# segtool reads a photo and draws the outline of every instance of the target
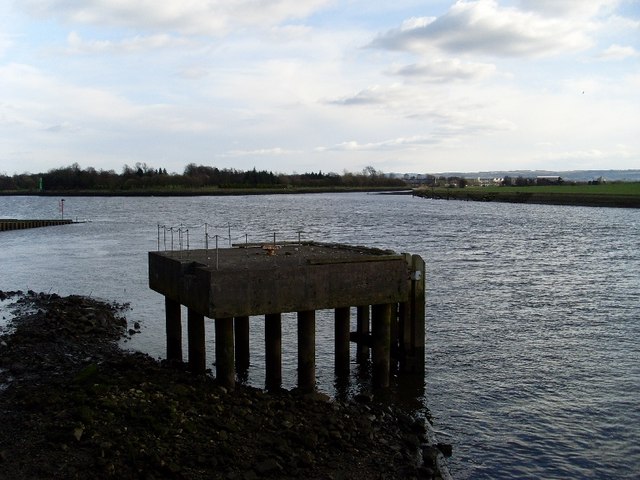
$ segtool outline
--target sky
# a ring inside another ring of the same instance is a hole
[[[0,174],[39,173],[77,163],[81,167],[121,172],[124,165],[143,164],[181,174],[188,163],[243,170],[254,169],[284,173],[361,171],[368,166],[384,172],[419,173],[525,170],[640,169],[640,0],[463,0],[459,1],[285,0],[0,0]]]

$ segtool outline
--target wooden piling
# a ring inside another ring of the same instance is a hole
[[[335,309],[335,320],[334,324],[335,336],[335,374],[338,376],[348,376],[350,372],[350,307],[340,307]]]
[[[215,318],[215,341],[216,349],[215,353],[216,359],[216,377],[219,383],[223,386],[231,389],[235,388],[234,346],[233,318],[230,317],[226,318]]]
[[[173,300],[166,296],[165,297],[166,332],[167,352],[167,360],[172,361],[182,362],[182,332],[181,311],[181,307],[180,303]]]
[[[369,353],[370,349],[368,345],[364,340],[370,333],[370,306],[357,306],[357,336],[356,359],[358,363],[366,362],[369,357]]]
[[[281,314],[277,313],[275,314],[269,314],[265,315],[265,349],[266,389],[277,389],[281,387],[282,383],[281,348]]]
[[[189,368],[191,372],[200,374],[205,373],[206,369],[205,340],[204,316],[191,308],[188,308],[188,350]]]
[[[315,310],[303,311],[297,313],[298,321],[298,386],[301,391],[309,392],[315,390]]]
[[[391,319],[393,304],[379,304],[372,307],[372,340],[373,346],[372,353],[373,383],[374,387],[388,387],[390,382],[390,341]]]
[[[240,316],[234,318],[234,331],[235,349],[236,369],[239,376],[244,375],[250,366],[250,354],[249,341],[250,337],[249,322],[249,316]]]

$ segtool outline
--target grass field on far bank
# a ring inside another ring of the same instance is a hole
[[[414,195],[428,198],[443,199],[452,199],[476,201],[491,201],[515,203],[527,203],[594,206],[640,208],[640,182],[620,182],[595,185],[582,184],[574,185],[570,184],[560,185],[528,186],[470,186],[463,188],[433,187],[422,187],[414,190]]]
[[[607,183],[595,185],[581,184],[550,185],[520,186],[493,186],[481,187],[471,186],[465,187],[465,191],[475,190],[487,193],[534,193],[557,194],[577,194],[586,195],[590,194],[611,195],[640,195],[640,182],[620,182],[618,183]]]

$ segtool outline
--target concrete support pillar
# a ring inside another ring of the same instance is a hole
[[[191,309],[188,309],[188,348],[189,368],[192,373],[205,373],[206,367],[205,339],[204,316]]]
[[[266,389],[277,389],[281,387],[282,381],[281,352],[281,314],[269,314],[265,315],[265,337],[266,349],[265,353],[266,375]]]
[[[348,376],[350,372],[350,307],[341,307],[335,309],[335,374],[338,376]]]
[[[392,362],[392,366],[394,362],[393,357],[397,358],[398,351],[399,337],[400,333],[399,328],[398,304],[393,304],[392,306],[390,328],[390,343]]]
[[[412,264],[413,270],[411,296],[411,314],[413,327],[412,334],[412,341],[414,349],[412,363],[412,371],[420,373],[424,372],[425,368],[425,316],[426,312],[425,299],[425,280],[426,272],[425,263],[420,255],[412,255]]]
[[[425,367],[425,269],[425,261],[418,255],[404,254],[410,274],[408,281],[409,295],[408,301],[400,304],[400,328],[399,332],[400,366],[402,371],[423,374]]]
[[[374,387],[388,387],[390,382],[390,332],[391,318],[394,304],[382,304],[372,306],[372,337],[373,349],[372,353],[373,383]]]
[[[403,302],[399,304],[398,322],[399,330],[398,344],[401,361],[401,368],[403,368],[403,360],[406,355],[410,353],[412,346],[412,333],[411,310],[410,302]]]
[[[236,369],[240,377],[246,376],[246,373],[250,365],[249,333],[249,317],[247,316],[234,317],[235,359]]]
[[[215,318],[215,343],[216,349],[215,353],[216,359],[216,378],[221,385],[231,389],[235,388],[234,346],[233,318]]]
[[[303,391],[308,392],[315,390],[315,311],[306,311],[298,312],[298,388]]]
[[[366,362],[369,357],[369,353],[370,349],[365,339],[370,334],[370,306],[357,306],[357,339],[356,359],[358,363]]]
[[[165,296],[166,333],[167,359],[169,361],[173,361],[182,362],[182,332],[181,311],[181,307],[180,303]]]

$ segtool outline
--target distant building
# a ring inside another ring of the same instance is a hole
[[[503,184],[504,179],[500,177],[488,178],[484,178],[478,177],[477,182],[478,185],[483,186],[498,186]]]
[[[547,176],[537,176],[536,179],[536,184],[539,185],[558,185],[564,182],[560,176],[545,175]]]

